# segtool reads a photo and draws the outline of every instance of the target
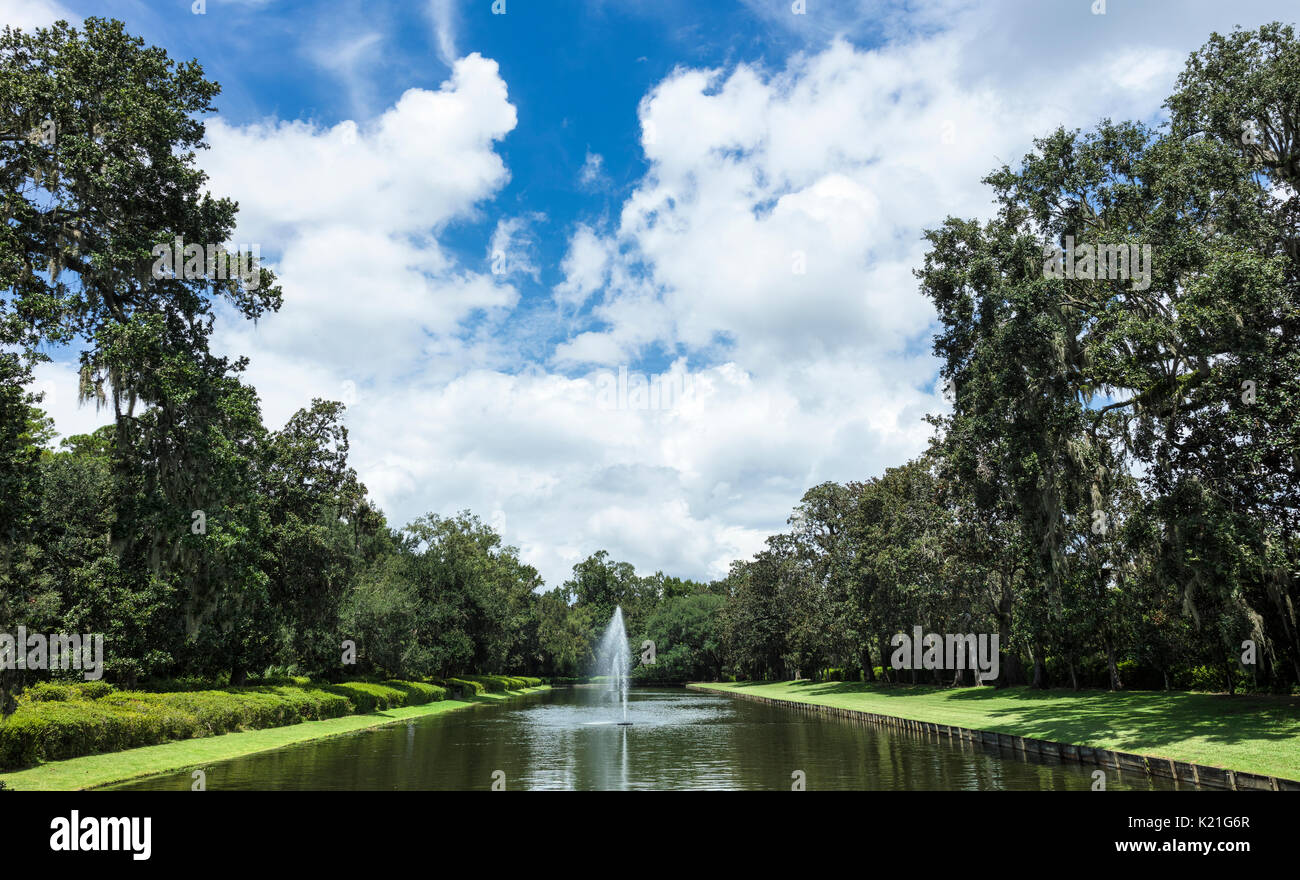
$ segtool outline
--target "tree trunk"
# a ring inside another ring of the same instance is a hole
[[[1044,659],[1044,651],[1041,644],[1035,643],[1031,651],[1034,666],[1033,677],[1031,687],[1034,689],[1046,689],[1047,685],[1047,679]]]
[[[1275,581],[1266,588],[1267,593],[1275,606],[1283,626],[1283,634],[1290,643],[1290,651],[1292,663],[1297,681],[1300,681],[1300,623],[1297,622],[1295,609],[1289,597]]]
[[[1115,656],[1114,646],[1108,634],[1104,640],[1108,667],[1110,678],[1110,686],[1112,691],[1117,691],[1122,690],[1123,686],[1120,676]]]
[[[1227,685],[1227,691],[1229,695],[1235,695],[1235,689],[1234,672],[1231,662],[1225,649],[1220,644],[1221,657]]]
[[[1001,587],[1001,595],[997,609],[999,636],[999,674],[995,684],[998,689],[1023,683],[1023,676],[1019,660],[1010,650],[1013,599],[1011,588],[1012,578],[1003,573],[1000,577]]]

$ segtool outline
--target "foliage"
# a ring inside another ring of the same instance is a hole
[[[12,769],[38,763],[183,739],[318,720],[444,700],[446,689],[425,682],[390,681],[320,685],[304,681],[210,690],[183,690],[164,693],[137,691],[104,692],[102,688],[39,686],[24,695],[16,712],[0,723],[0,769]]]

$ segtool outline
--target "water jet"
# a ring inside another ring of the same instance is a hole
[[[616,606],[610,622],[600,640],[596,657],[598,669],[609,675],[609,685],[615,699],[621,703],[623,720],[617,726],[631,726],[632,722],[627,720],[628,683],[630,674],[630,655],[621,606]]]

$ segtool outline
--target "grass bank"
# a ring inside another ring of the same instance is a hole
[[[121,751],[91,755],[46,763],[27,769],[0,774],[0,780],[13,790],[72,790],[93,788],[150,775],[200,768],[214,763],[307,741],[321,739],[509,699],[524,693],[547,690],[546,684],[514,691],[479,692],[461,699],[449,699],[377,710],[364,713],[262,729],[180,740]]]
[[[991,687],[944,689],[920,686],[888,686],[854,682],[817,682],[803,680],[784,682],[696,683],[697,687],[835,707],[1065,743],[1147,755],[1296,780],[1300,778],[1300,697],[1236,696],[1177,692],[1037,691],[1022,687],[997,690]]]

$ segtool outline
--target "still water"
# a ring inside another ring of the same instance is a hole
[[[622,711],[604,688],[578,687],[557,689],[385,727],[243,757],[205,767],[207,790],[489,790],[496,779],[507,790],[678,790],[701,789],[789,790],[801,771],[806,790],[1088,790],[1096,767],[1026,758],[1022,753],[784,709],[760,703],[677,688],[632,689],[627,712],[631,726],[617,726]],[[115,788],[142,790],[188,790],[193,782],[188,771],[133,781]],[[1106,780],[1107,790],[1172,788],[1172,781],[1109,771]]]

